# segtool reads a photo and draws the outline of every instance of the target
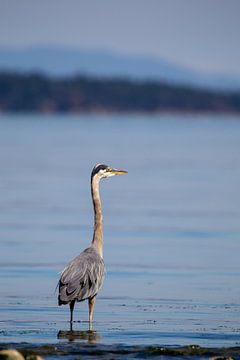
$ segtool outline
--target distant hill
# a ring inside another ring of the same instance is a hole
[[[166,83],[153,81],[113,79],[106,78],[102,79],[90,77],[79,76],[55,78],[37,74],[0,73],[0,111],[5,112],[162,112],[221,112],[240,113],[240,93],[235,93],[226,94],[219,92],[209,91],[177,85],[170,85]]]
[[[159,80],[170,83],[181,84],[223,90],[236,89],[240,90],[240,77],[233,77],[222,75],[199,73],[164,60],[142,56],[130,56],[98,50],[80,50],[56,47],[31,47],[33,48],[15,49],[0,48],[0,71],[17,71],[26,73],[33,72],[43,73],[49,76],[71,76],[77,74],[83,74],[101,77],[118,77],[143,80],[149,79],[152,80]]]

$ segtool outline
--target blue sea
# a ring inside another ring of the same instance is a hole
[[[0,186],[1,190],[0,213],[0,343],[18,343],[23,342],[43,344],[68,342],[69,318],[68,306],[58,307],[55,290],[60,273],[69,261],[89,245],[92,237],[93,215],[90,188],[90,173],[95,163],[103,163],[128,171],[127,175],[101,180],[101,194],[104,216],[104,255],[107,271],[103,288],[98,295],[94,315],[94,343],[105,344],[180,346],[191,344],[206,346],[240,346],[240,118],[226,115],[148,115],[108,114],[70,115],[0,114]],[[88,305],[85,301],[75,306],[73,329],[80,335],[74,341],[86,343],[89,339],[87,335],[88,323]]]

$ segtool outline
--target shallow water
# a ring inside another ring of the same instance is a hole
[[[84,116],[0,115],[0,176],[1,198],[0,234],[1,238],[0,267],[1,271],[0,288],[0,336],[3,343],[17,342],[42,343],[65,343],[72,340],[68,322],[68,307],[57,307],[55,289],[60,272],[69,260],[78,254],[91,241],[92,227],[92,209],[89,185],[89,178],[92,166],[96,163],[103,162],[129,171],[128,175],[102,181],[101,188],[104,216],[105,259],[107,270],[104,286],[98,297],[94,317],[94,332],[88,335],[87,303],[77,303],[75,314],[75,342],[104,344],[145,345],[153,344],[181,346],[194,343],[204,346],[240,346],[240,286],[239,282],[240,225],[239,221],[240,209],[240,120],[233,117],[152,116],[94,115]]]

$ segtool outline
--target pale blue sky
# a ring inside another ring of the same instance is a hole
[[[195,69],[214,72],[222,72],[230,74],[240,74],[240,0],[101,0],[0,0],[0,46],[19,46],[55,44],[79,48],[99,48],[126,54],[140,54],[153,56],[166,59]]]

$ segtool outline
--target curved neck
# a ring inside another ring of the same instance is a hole
[[[102,212],[100,196],[99,189],[99,184],[100,178],[96,175],[92,177],[91,182],[91,187],[92,197],[94,212],[94,231],[93,236],[92,245],[97,251],[100,255],[102,258],[103,256],[103,237]]]

